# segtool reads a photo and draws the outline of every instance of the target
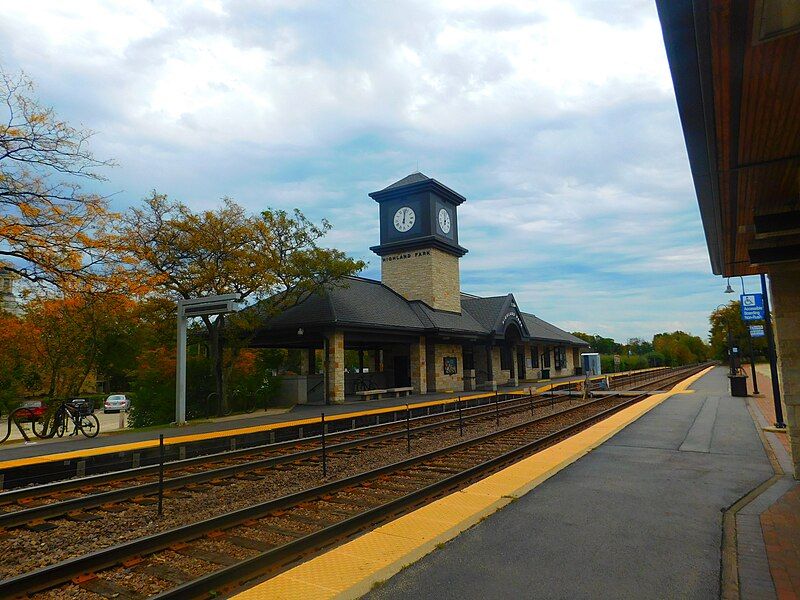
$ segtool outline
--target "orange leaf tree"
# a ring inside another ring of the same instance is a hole
[[[330,229],[329,223],[314,224],[299,211],[266,210],[255,216],[227,197],[219,209],[195,212],[182,203],[169,200],[167,196],[154,191],[141,206],[132,210],[126,217],[121,239],[125,240],[127,252],[138,270],[148,274],[147,286],[174,300],[235,292],[243,303],[253,300],[270,298],[269,302],[260,303],[261,311],[278,312],[296,303],[307,295],[360,270],[365,263],[348,257],[341,251],[319,247],[318,242]],[[224,399],[222,332],[225,317],[202,317],[207,332],[218,397]],[[257,324],[258,319],[245,324],[243,316],[238,322],[239,332]],[[249,311],[250,318],[260,311]]]
[[[60,120],[52,108],[42,106],[33,96],[33,84],[23,75],[13,78],[0,69],[0,196],[0,267],[5,267],[29,282],[62,288],[100,284],[109,269],[120,269],[113,260],[116,239],[109,230],[111,218],[106,199],[96,194],[82,192],[79,180],[102,180],[96,169],[113,163],[96,159],[88,149],[88,141],[93,132],[75,128]]]

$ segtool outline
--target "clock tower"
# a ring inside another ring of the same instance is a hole
[[[381,190],[368,194],[380,205],[380,244],[371,248],[381,259],[381,282],[409,300],[420,300],[437,310],[461,312],[460,291],[459,258],[468,251],[458,244],[457,208],[466,198],[424,174],[416,172]]]

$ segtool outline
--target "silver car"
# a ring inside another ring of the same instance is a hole
[[[108,396],[104,403],[104,413],[125,411],[126,412],[130,409],[130,400],[123,394],[113,394]]]

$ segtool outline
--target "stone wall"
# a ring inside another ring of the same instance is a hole
[[[428,389],[427,384],[427,370],[426,347],[425,336],[420,336],[418,341],[410,344],[410,362],[411,384],[414,389],[412,393],[419,394],[426,394]]]
[[[796,478],[800,479],[800,264],[788,264],[770,268],[770,280],[773,323],[778,361],[779,378],[781,389],[784,414]]]
[[[381,268],[381,278],[383,283],[404,297],[409,300],[421,300],[433,308],[457,312],[461,312],[460,293],[459,258],[436,248],[413,250],[382,257]]]
[[[430,390],[440,392],[448,390],[457,391],[463,391],[463,353],[461,344],[430,344],[427,350],[428,356],[427,368],[428,366],[428,385]],[[453,375],[448,375],[444,373],[444,357],[455,357],[457,361],[457,372]]]
[[[344,388],[345,384],[344,377],[344,334],[340,331],[335,331],[329,335],[327,365],[327,392],[328,401],[333,404],[340,404],[345,402],[345,395]]]

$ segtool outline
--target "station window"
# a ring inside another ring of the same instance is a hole
[[[558,347],[554,349],[554,355],[555,369],[560,370],[566,368],[566,350],[562,347]]]
[[[544,347],[543,354],[543,368],[547,368],[549,369],[551,365],[550,356],[550,348],[548,347]]]
[[[540,348],[537,346],[531,346],[531,364],[532,368],[539,368],[539,356]]]

